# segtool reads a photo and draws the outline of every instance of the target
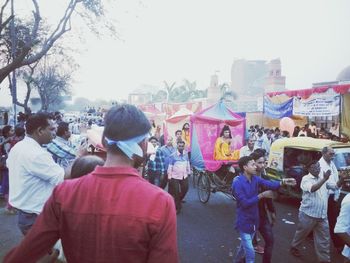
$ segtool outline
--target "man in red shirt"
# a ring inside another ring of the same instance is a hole
[[[143,113],[132,105],[119,105],[110,109],[105,118],[105,127],[102,140],[107,152],[107,156],[104,166],[97,166],[93,172],[77,179],[65,181],[54,189],[53,194],[46,203],[42,212],[34,225],[20,245],[8,253],[4,262],[35,262],[42,256],[46,254],[60,237],[67,262],[178,262],[175,207],[171,196],[159,188],[149,183],[140,176],[136,169],[143,160],[146,148],[146,141],[150,127],[149,122]]]

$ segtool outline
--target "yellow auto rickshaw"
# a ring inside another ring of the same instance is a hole
[[[300,188],[301,179],[307,172],[305,166],[312,160],[319,160],[322,156],[322,149],[326,146],[330,146],[334,149],[335,153],[334,161],[335,165],[339,171],[344,172],[344,170],[350,171],[350,144],[323,139],[317,139],[309,137],[296,137],[292,138],[285,138],[277,140],[271,145],[267,168],[266,170],[268,178],[272,180],[280,180],[283,178],[295,178],[298,184],[294,187],[280,188],[280,193],[292,197],[301,198],[302,192]],[[342,188],[342,192],[346,194],[350,192],[350,177],[344,181]]]

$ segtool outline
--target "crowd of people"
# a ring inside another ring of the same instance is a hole
[[[82,140],[75,146],[70,139],[73,134],[79,134],[84,128],[89,129],[93,125],[77,119],[67,123],[60,113],[51,114],[39,113],[22,117],[16,127],[5,126],[2,130],[1,152],[1,193],[7,202],[6,211],[18,214],[18,226],[25,237],[18,247],[11,250],[3,262],[36,262],[40,257],[52,262],[58,258],[64,262],[178,262],[176,223],[176,214],[180,213],[189,187],[188,179],[191,175],[190,126],[187,122],[173,134],[162,135],[160,126],[150,122],[140,110],[131,105],[121,104],[112,107],[104,116],[102,142],[106,152],[105,160],[89,154],[86,140]],[[289,133],[278,128],[266,129],[257,125],[249,127],[246,143],[241,149],[231,149],[232,134],[229,126],[224,125],[213,147],[213,160],[238,161],[239,173],[232,180],[232,192],[237,202],[235,227],[242,242],[234,255],[234,262],[255,262],[255,253],[263,253],[263,262],[273,262],[272,255],[274,244],[273,226],[276,220],[276,209],[273,203],[274,191],[281,187],[297,185],[294,178],[286,178],[276,182],[267,180],[265,169],[272,142],[282,138],[290,137]],[[303,176],[301,186],[303,192],[297,229],[291,244],[290,253],[298,258],[301,254],[299,246],[313,232],[316,253],[320,262],[330,262],[330,249],[332,241],[336,250],[343,253],[345,262],[350,262],[350,197],[340,193],[343,180],[333,163],[334,151],[331,147],[324,147],[321,160],[306,163],[308,173]],[[293,136],[323,137],[325,133],[313,123],[294,130]],[[265,244],[263,248],[259,245],[257,235],[262,235]],[[334,126],[334,136],[338,129]],[[143,170],[141,177],[139,169]]]

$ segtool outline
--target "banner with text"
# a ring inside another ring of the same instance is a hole
[[[307,116],[311,117],[326,116],[335,116],[339,114],[340,97],[338,94],[337,96],[310,98],[305,100],[298,97],[294,97],[293,106],[293,115]]]
[[[280,119],[284,117],[288,117],[292,116],[293,108],[293,98],[289,99],[285,102],[277,104],[273,103],[269,98],[265,97],[264,98],[264,105],[263,103],[264,110],[264,114],[268,117],[274,119]]]

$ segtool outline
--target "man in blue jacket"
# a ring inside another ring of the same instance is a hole
[[[283,185],[289,185],[293,186],[297,184],[294,178],[281,179],[283,181],[268,181],[256,175],[256,165],[254,159],[248,155],[244,157],[240,158],[238,163],[242,173],[234,179],[232,186],[232,192],[236,199],[237,203],[237,207],[236,212],[237,212],[235,228],[239,233],[241,239],[241,243],[235,256],[234,262],[241,262],[245,258],[245,263],[255,263],[255,253],[252,240],[259,226],[259,214],[258,201],[264,198],[273,198],[273,193],[271,190],[276,190]],[[270,190],[259,193],[259,188],[261,186]]]

